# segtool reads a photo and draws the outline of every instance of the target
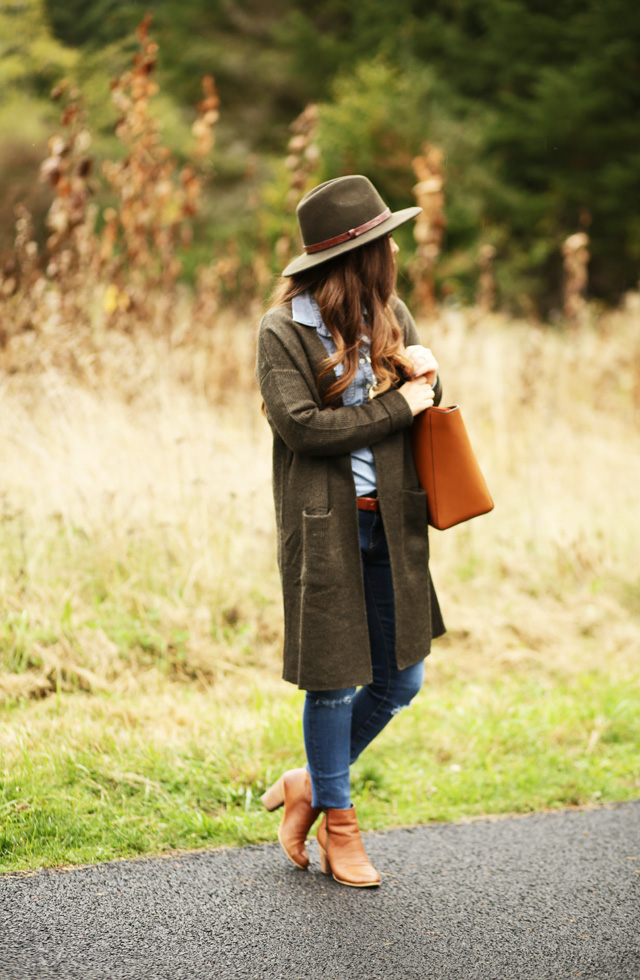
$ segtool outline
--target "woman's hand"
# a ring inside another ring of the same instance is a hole
[[[438,369],[438,364],[431,350],[420,345],[412,345],[405,348],[404,353],[409,359],[412,365],[412,371],[414,378],[425,376],[428,383],[433,386],[436,380]]]
[[[425,375],[421,375],[404,384],[397,389],[403,396],[407,402],[414,417],[426,409],[432,406],[434,402],[434,392]]]

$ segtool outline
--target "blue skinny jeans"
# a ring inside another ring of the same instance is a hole
[[[303,733],[315,807],[346,809],[350,807],[350,766],[367,746],[402,708],[408,705],[421,688],[424,676],[424,660],[402,670],[397,669],[395,654],[395,626],[393,589],[388,548],[380,512],[358,511],[365,600],[370,642],[373,681],[362,687],[307,692],[303,712]]]

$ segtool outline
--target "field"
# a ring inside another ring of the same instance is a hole
[[[270,483],[270,439],[253,376],[253,343],[258,314],[243,321],[223,313],[205,341],[176,349],[159,337],[104,336],[100,371],[71,372],[54,359],[1,375],[0,672],[0,870],[13,870],[274,839],[278,817],[262,810],[258,795],[283,769],[304,761],[300,719],[302,694],[280,680],[281,613]],[[572,332],[449,308],[437,321],[418,325],[440,362],[447,404],[460,403],[496,505],[494,512],[459,528],[431,534],[432,570],[449,632],[433,648],[423,692],[366,753],[354,769],[354,798],[364,829],[578,805],[595,805],[640,796],[640,587],[637,571],[640,537],[638,425],[640,418],[640,348],[636,309],[598,314]]]

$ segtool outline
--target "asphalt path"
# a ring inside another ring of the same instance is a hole
[[[355,889],[342,886],[319,872],[316,843],[310,844],[311,870],[302,873],[289,863],[277,845],[192,853],[157,859],[118,862],[0,877],[0,980],[120,980],[209,980],[214,978],[263,980],[333,980],[450,980],[640,980],[640,801],[594,810],[577,810],[460,824],[439,824],[363,836],[370,858],[383,875],[380,889]]]

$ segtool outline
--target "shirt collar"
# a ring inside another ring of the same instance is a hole
[[[323,321],[317,301],[310,291],[307,290],[293,297],[292,302],[292,316],[294,321],[303,325],[315,328],[320,336],[332,340],[330,332]],[[361,339],[361,343],[368,347],[370,343],[369,339],[365,335]],[[366,310],[363,311],[366,317]]]
[[[317,302],[311,293],[307,290],[293,297],[292,302],[292,316],[295,322],[311,327],[315,327],[319,334],[326,337],[331,337],[330,333],[323,321]]]

